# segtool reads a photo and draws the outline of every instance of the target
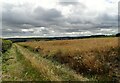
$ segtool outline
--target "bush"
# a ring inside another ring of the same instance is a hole
[[[9,49],[12,45],[12,41],[8,40],[2,40],[2,51],[3,53]]]

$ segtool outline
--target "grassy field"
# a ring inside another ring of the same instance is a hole
[[[8,67],[7,65],[7,61],[11,60],[9,59],[6,61],[5,62],[6,55],[10,57],[11,55],[15,58],[16,64],[16,66],[20,66],[23,70],[20,70],[20,76],[18,73],[20,79],[16,79],[18,80],[22,79],[23,80],[42,80],[61,81],[69,80],[73,81],[77,80],[82,81],[92,81],[99,80],[104,81],[117,80],[120,78],[119,67],[120,69],[119,63],[120,59],[120,55],[119,54],[120,48],[118,45],[118,38],[116,37],[111,37],[107,38],[94,38],[84,39],[64,40],[44,41],[34,41],[18,43],[13,44],[12,48],[10,50],[3,54],[4,57],[3,57],[5,65],[4,71],[6,71]],[[15,69],[15,67],[13,67],[13,69],[11,70],[11,69],[6,73],[3,72],[3,74],[7,75],[8,74],[10,75],[9,71],[16,70]],[[15,64],[9,64],[10,66],[15,66],[13,65]],[[26,76],[26,79],[23,79],[24,76]],[[4,79],[7,80],[12,80],[10,79]],[[28,67],[25,65],[29,65]],[[15,75],[11,74],[12,75],[14,76]]]

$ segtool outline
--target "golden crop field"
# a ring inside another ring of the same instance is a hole
[[[106,75],[106,73],[108,77],[112,78],[113,75],[118,76],[118,71],[119,63],[118,65],[119,58],[119,54],[118,54],[120,49],[118,45],[118,38],[116,37],[112,37],[108,38],[96,38],[82,39],[66,40],[62,40],[44,41],[33,41],[20,43],[18,44],[24,47],[32,49],[32,51],[37,52],[43,57],[51,60],[56,61],[69,67],[73,69],[78,73],[83,74],[88,74],[95,75],[93,74],[102,75]]]

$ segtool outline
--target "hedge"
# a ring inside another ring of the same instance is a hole
[[[9,49],[12,45],[12,41],[8,40],[3,40],[2,38],[2,53],[3,53]]]

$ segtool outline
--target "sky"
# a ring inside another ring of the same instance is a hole
[[[104,34],[107,35],[116,34],[118,31],[118,1],[120,0],[2,0],[2,3],[0,4],[2,8],[2,10],[0,10],[2,17],[2,19],[0,23],[2,23],[2,28],[0,28],[2,32],[2,37],[51,37],[70,36],[79,36],[96,35],[100,35]]]

